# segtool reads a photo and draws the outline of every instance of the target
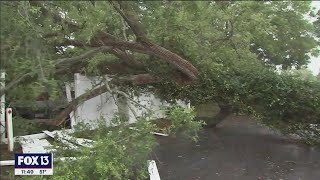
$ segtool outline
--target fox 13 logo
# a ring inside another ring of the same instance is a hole
[[[53,175],[53,157],[51,153],[43,153],[39,154],[33,153],[29,153],[27,154],[15,154],[15,175]]]

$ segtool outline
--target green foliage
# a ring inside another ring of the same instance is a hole
[[[13,133],[14,137],[26,135],[40,133],[45,129],[46,130],[54,130],[52,126],[50,126],[42,124],[37,123],[33,121],[28,120],[18,116],[14,116],[16,117],[13,117]]]
[[[157,91],[162,98],[173,99],[183,99],[190,100],[194,103],[217,102],[220,104],[229,104],[233,106],[234,112],[240,112],[255,116],[256,119],[269,126],[280,130],[285,133],[296,133],[310,140],[320,137],[315,135],[309,136],[305,133],[301,133],[308,129],[309,124],[320,124],[320,82],[314,79],[314,76],[302,70],[295,70],[284,72],[280,74],[272,70],[266,68],[260,64],[251,62],[241,62],[233,65],[225,66],[222,64],[207,63],[201,67],[201,73],[199,81],[195,84],[184,86],[179,85],[175,83],[167,83],[158,86],[165,86],[165,88],[158,87]]]
[[[307,81],[315,81],[317,80],[316,76],[314,76],[310,70],[305,68],[303,68],[303,69],[283,71],[282,73],[286,73],[289,74],[298,79],[301,79]]]
[[[87,125],[79,125],[74,135],[89,138],[94,140],[93,148],[80,148],[75,150],[65,147],[59,143],[54,143],[56,151],[54,154],[54,159],[61,157],[74,157],[78,160],[69,160],[62,162],[58,162],[54,164],[54,175],[51,179],[63,180],[76,179],[110,179],[114,180],[131,179],[146,179],[148,176],[147,166],[153,149],[156,145],[156,139],[150,132],[159,130],[153,122],[148,120],[153,115],[149,114],[141,117],[138,120],[133,126],[136,129],[129,129],[128,122],[117,115],[112,119],[112,123],[118,125],[115,127],[106,127],[105,120],[101,118],[97,129],[92,132]],[[171,125],[169,131],[172,135],[183,130],[185,134],[195,140],[197,139],[197,134],[201,127],[201,123],[197,121],[193,121],[195,112],[191,109],[185,109],[176,105],[167,110]],[[23,179],[46,179],[46,177],[27,177]]]
[[[159,2],[145,2],[147,8],[146,13],[153,14],[145,17],[146,21],[145,24],[151,37],[157,42],[161,43],[166,47],[188,57],[193,63],[197,63],[200,59],[217,62],[225,61],[237,61],[254,55],[265,64],[273,66],[278,65],[282,65],[283,69],[289,68],[293,66],[300,67],[308,63],[310,57],[307,52],[314,52],[313,56],[318,54],[316,52],[317,42],[313,35],[315,30],[313,26],[309,21],[305,19],[304,15],[310,11],[310,2],[256,2],[252,1],[244,2],[228,2],[224,3],[214,2],[180,2],[176,1],[167,3]]]
[[[234,74],[229,66],[238,63],[254,62],[258,59],[268,66],[282,65],[284,69],[292,66],[301,67],[307,63],[310,57],[307,53],[311,52],[315,55],[316,40],[312,35],[315,29],[303,16],[311,10],[309,2],[257,2],[253,1],[243,2],[214,2],[200,1],[192,2],[174,1],[170,2],[156,1],[146,1],[142,2],[127,2],[137,14],[147,35],[155,42],[175,52],[189,60],[202,72],[202,78],[206,79],[204,83],[218,83],[222,86],[231,86],[224,78],[230,79]],[[73,48],[62,46],[57,46],[57,42],[63,42],[67,36],[73,40],[87,42],[98,32],[107,32],[117,37],[123,38],[124,34],[132,41],[133,34],[109,2],[98,1],[94,3],[86,2],[56,1],[58,2],[44,2],[43,6],[53,13],[58,13],[66,21],[81,28],[76,31],[65,23],[58,23],[57,19],[43,14],[40,7],[32,6],[29,2],[1,3],[1,23],[7,25],[1,27],[1,63],[8,71],[8,82],[19,77],[26,72],[31,72],[33,77],[16,87],[17,90],[7,95],[13,101],[22,100],[28,100],[21,91],[25,88],[35,97],[42,91],[50,88],[54,92],[58,91],[57,85],[72,74],[54,75],[54,66],[56,59],[79,55],[87,51],[77,47]],[[165,77],[170,77],[172,69],[167,63],[160,61],[155,57],[148,57],[134,52],[135,59],[144,63],[146,71]],[[106,69],[104,65],[113,61],[113,56],[100,53],[89,61],[81,71],[91,75],[101,75],[101,69]],[[221,101],[226,98],[218,98],[225,95],[218,88],[212,95]],[[51,38],[44,39],[43,37],[51,33],[59,34]],[[203,93],[198,91],[191,96]]]
[[[307,81],[302,79],[298,79],[294,76],[283,74],[284,75],[279,75],[273,72],[267,71],[261,71],[249,77],[244,77],[243,82],[247,83],[242,87],[244,92],[239,95],[244,99],[244,102],[255,106],[256,111],[258,111],[270,120],[277,121],[279,120],[288,123],[295,122],[314,123],[320,123],[319,114],[320,105],[319,103],[320,93],[316,90],[320,87],[320,83],[316,81]],[[257,82],[261,81],[265,83],[262,85],[257,86]]]
[[[13,118],[13,131],[14,137],[26,135],[31,134],[40,133],[41,131],[41,129],[37,123],[31,122],[27,119],[25,119],[17,116]]]
[[[193,121],[196,115],[196,113],[193,108],[184,108],[180,106],[173,106],[168,109],[167,114],[167,118],[171,121],[170,126],[168,130],[169,133],[173,135],[180,131],[183,131],[185,135],[186,135],[192,139],[193,141],[197,141],[198,137],[198,133],[204,123],[203,121]]]
[[[93,149],[81,149],[78,156],[76,156],[79,160],[56,164],[54,179],[86,179],[90,178],[99,179],[126,179],[133,178],[140,179],[146,177],[147,173],[146,169],[148,156],[154,146],[154,137],[150,134],[151,124],[143,122],[143,120],[137,121],[136,128],[140,131],[135,131],[128,129],[128,127],[120,125],[114,130],[105,127],[105,125],[100,125],[94,136],[95,143]]]
[[[313,25],[305,19],[304,15],[310,11],[310,3],[294,1],[296,2],[278,2],[264,3],[259,13],[263,13],[264,17],[258,20],[268,23],[270,28],[264,30],[252,29],[251,34],[255,34],[252,49],[263,61],[269,64],[282,65],[284,70],[293,66],[300,67],[306,64],[310,58],[307,54],[309,52],[316,48],[316,42],[313,35],[314,29]]]
[[[196,66],[200,73],[198,80],[195,84],[182,85],[175,82],[167,81],[167,78],[175,75],[172,67],[155,57],[131,52],[132,57],[143,64],[144,70],[135,69],[126,75],[145,73],[152,73],[164,79],[161,83],[153,85],[152,89],[163,99],[170,101],[178,99],[194,103],[213,102],[220,104],[231,104],[235,111],[241,111],[255,116],[265,124],[288,133],[304,133],[310,123],[320,123],[320,83],[307,76],[290,73],[276,73],[271,69],[280,64],[283,69],[300,68],[307,64],[311,55],[318,55],[316,36],[319,31],[319,20],[312,24],[303,16],[310,11],[310,2],[284,1],[269,1],[265,2],[247,1],[214,2],[204,1],[140,1],[138,2],[127,2],[138,17],[148,37],[154,42],[182,56]],[[49,12],[58,13],[63,22],[53,15],[42,12],[41,8],[33,6],[28,2],[1,2],[1,67],[7,70],[7,82],[11,82],[26,73],[30,73],[30,77],[17,85],[6,97],[14,103],[28,103],[34,101],[41,92],[49,92],[53,99],[60,95],[60,86],[73,73],[55,74],[57,59],[74,57],[87,52],[87,48],[60,45],[66,40],[81,41],[88,44],[98,32],[106,32],[119,38],[133,40],[135,36],[109,2],[95,1],[94,5],[88,1],[58,1],[41,3]],[[96,132],[94,150],[82,149],[77,152],[61,149],[61,155],[75,155],[80,160],[57,164],[54,179],[116,179],[141,178],[145,177],[147,158],[155,144],[154,138],[149,132],[157,129],[143,116],[135,126],[139,131],[128,130],[127,123],[115,117],[115,121],[120,123],[118,128],[113,130],[101,126]],[[202,123],[193,121],[195,114],[192,109],[185,109],[174,105],[167,113],[172,125],[169,130],[173,134],[183,131],[195,139]],[[118,58],[105,52],[84,60],[83,67],[76,72],[84,72],[89,75],[102,75],[107,65],[112,64]],[[140,93],[144,88],[122,85],[118,89],[126,88]],[[57,34],[50,38],[44,38],[49,34]],[[77,31],[70,25],[66,22],[77,26]]]
[[[93,76],[98,76],[103,73],[100,71],[104,68],[98,68],[108,63],[115,62],[115,60],[113,56],[111,55],[100,53],[98,54],[90,60],[88,64],[85,73],[86,71],[86,75]]]

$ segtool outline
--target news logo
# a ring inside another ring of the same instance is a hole
[[[53,157],[51,153],[30,153],[26,154],[15,154],[15,175],[53,175]]]

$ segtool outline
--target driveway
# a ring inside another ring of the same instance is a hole
[[[158,137],[159,145],[153,158],[157,161],[158,168],[162,180],[195,180],[199,179],[204,180],[272,180],[320,180],[320,148],[310,147],[301,143],[295,142],[273,132],[267,128],[263,127],[246,117],[234,116],[230,116],[215,129],[206,129],[201,133],[199,142],[194,143],[180,137]]]

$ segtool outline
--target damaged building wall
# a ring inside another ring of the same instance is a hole
[[[122,115],[128,119],[129,123],[133,123],[137,121],[134,114],[130,109],[128,105],[129,101],[125,98],[121,97],[117,97],[117,95],[112,96],[112,93],[106,92],[96,97],[86,101],[78,106],[74,112],[70,114],[71,116],[71,126],[73,127],[79,123],[83,123],[88,124],[93,128],[97,125],[98,121],[103,117],[106,122],[107,127],[112,125],[111,121],[113,117],[116,113],[120,111]],[[142,107],[146,107],[151,110],[155,112],[152,118],[165,118],[165,112],[160,108],[170,106],[170,104],[156,97],[151,93],[145,93],[141,95],[133,97],[134,101],[138,102],[143,106],[140,106],[133,102],[130,102],[132,109],[135,111],[136,115],[140,116],[149,111]],[[74,84],[75,98],[76,98],[83,94],[100,82],[101,78],[97,77],[87,77],[77,73],[74,77]],[[182,102],[178,102],[179,105],[186,107],[186,104]],[[112,79],[107,79],[105,80],[109,81]]]

